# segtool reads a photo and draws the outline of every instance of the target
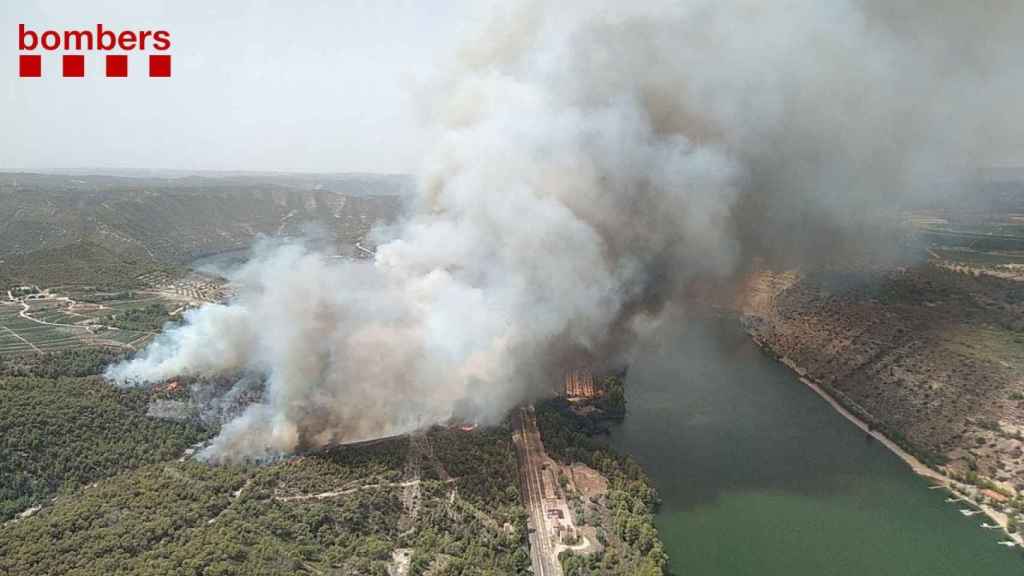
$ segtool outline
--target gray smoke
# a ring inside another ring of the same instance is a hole
[[[1024,158],[1024,119],[1014,104],[1024,83],[1021,5],[1013,2],[945,2],[704,0],[624,3],[618,1],[529,4],[504,12],[472,43],[423,101],[437,129],[437,143],[423,164],[413,212],[384,238],[374,261],[339,261],[298,243],[262,249],[233,276],[240,289],[232,303],[195,309],[134,359],[111,368],[107,376],[117,382],[152,382],[178,375],[215,375],[244,369],[267,379],[264,398],[226,426],[205,455],[216,460],[260,456],[408,431],[455,417],[494,423],[517,403],[543,393],[559,378],[558,367],[573,358],[628,357],[628,338],[692,279],[726,279],[754,256],[787,262],[832,258],[850,249],[887,248],[878,242],[880,223],[890,222],[901,199],[929,194],[932,183],[968,176],[976,167]]]

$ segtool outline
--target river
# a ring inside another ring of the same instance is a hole
[[[663,501],[655,521],[670,558],[671,572],[680,576],[748,575],[825,576],[974,576],[1023,574],[1024,560],[1018,551],[998,545],[1002,532],[980,528],[986,516],[963,517],[958,503],[946,503],[947,492],[928,489],[929,484],[911,471],[907,465],[836,412],[786,368],[757,349],[733,318],[693,318],[669,323],[647,342],[627,376],[628,417],[611,432],[613,445],[632,456],[647,470]]]

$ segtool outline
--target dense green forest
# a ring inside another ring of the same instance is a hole
[[[187,394],[185,387],[173,391],[117,390],[95,375],[119,355],[99,348],[10,358],[0,363],[0,486],[0,574],[312,574],[385,575],[395,568],[397,557],[408,563],[410,576],[526,574],[530,567],[526,515],[520,500],[515,454],[508,425],[469,431],[437,426],[420,434],[318,451],[272,462],[235,466],[214,466],[181,457],[187,447],[212,435],[197,422],[172,422],[145,416],[151,400]],[[604,553],[585,557],[566,555],[562,559],[569,575],[661,575],[665,560],[650,518],[657,499],[637,465],[613,453],[595,436],[604,426],[597,420],[577,416],[558,400],[538,406],[538,419],[550,453],[559,460],[584,462],[610,478],[610,490],[603,499]],[[43,507],[28,517],[15,519],[18,513],[38,504]]]
[[[121,390],[112,387],[97,377],[67,378],[0,377],[0,519],[7,520],[19,511],[42,502],[59,491],[67,492],[107,476],[145,464],[176,458],[190,445],[207,437],[208,433],[196,424],[163,421],[146,417],[148,394],[140,390]]]
[[[614,419],[621,419],[625,417],[626,411],[625,386],[625,372],[607,375],[602,381],[602,387],[604,394],[594,400],[595,405],[608,417]]]
[[[406,561],[409,576],[524,575],[530,568],[526,515],[520,500],[515,454],[508,425],[467,431],[439,426],[415,435],[323,450],[272,462],[220,467],[181,457],[188,447],[214,434],[197,421],[175,422],[146,416],[152,400],[188,400],[188,385],[171,390],[116,389],[97,375],[124,354],[100,347],[48,353],[0,357],[0,566],[0,574],[313,574],[384,575]],[[576,416],[560,401],[549,402],[538,407],[539,422],[551,454],[560,460],[584,462],[610,478],[611,489],[601,504],[606,510],[603,553],[587,557],[563,556],[568,575],[660,574],[665,560],[649,517],[657,500],[638,467],[608,450],[596,437],[606,426],[598,420]],[[620,379],[607,381],[603,409],[618,412],[624,404]],[[41,508],[23,519],[15,516],[35,505]]]
[[[188,385],[169,390],[115,389],[97,375],[125,353],[101,348],[85,348],[48,353],[0,356],[0,532],[0,574],[293,574],[298,573],[387,574],[398,555],[408,562],[409,575],[522,575],[529,567],[525,512],[521,507],[510,429],[506,426],[470,431],[437,427],[416,435],[319,451],[273,462],[239,466],[215,466],[182,457],[186,448],[213,435],[197,421],[173,422],[145,415],[155,399],[189,401]]]
[[[516,466],[510,428],[503,426],[466,432],[456,429],[434,427],[424,438],[427,448],[420,469],[421,477],[428,479],[424,509],[420,511],[422,527],[402,545],[414,548],[410,575],[415,576],[430,573],[457,575],[484,574],[522,574],[529,568],[529,551],[526,538],[526,513],[520,502]],[[456,494],[456,498],[449,500],[445,494]]]
[[[0,377],[11,376],[30,376],[40,378],[83,377],[102,373],[106,366],[124,356],[125,352],[107,348],[90,347],[42,353],[28,353],[4,355],[0,353]]]
[[[524,574],[530,569],[526,514],[520,502],[515,454],[508,425],[469,431],[437,426],[420,434],[319,451],[274,462],[241,466],[214,466],[181,457],[186,448],[213,434],[197,422],[172,422],[145,415],[154,399],[187,399],[187,388],[168,390],[115,389],[96,375],[124,353],[96,348],[0,358],[0,519],[0,574],[317,574],[384,575],[395,568],[397,557],[408,563],[410,576]],[[538,406],[538,420],[550,453],[559,460],[584,462],[610,478],[610,491],[603,499],[604,553],[586,557],[562,556],[568,574],[661,574],[665,559],[649,516],[657,500],[637,465],[613,453],[596,437],[605,427],[599,420],[577,416],[560,400]],[[621,408],[621,381],[607,382],[609,408]],[[33,515],[15,520],[17,513],[41,505]]]
[[[107,324],[123,330],[140,331],[159,331],[170,318],[169,311],[163,303],[152,303],[143,307],[124,309],[114,314],[107,320]]]
[[[395,550],[408,553],[411,575],[509,575],[525,573],[530,563],[525,537],[525,514],[519,506],[514,474],[505,460],[511,450],[509,429],[503,427],[466,433],[435,429],[413,440],[406,436],[362,446],[342,447],[262,465],[214,466],[192,461],[154,463],[62,496],[34,516],[0,527],[0,574],[311,574],[386,575]],[[430,479],[416,470],[436,469],[445,479]]]

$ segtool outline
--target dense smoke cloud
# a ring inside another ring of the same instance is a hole
[[[559,376],[558,367],[582,357],[628,357],[629,335],[693,278],[728,278],[754,256],[789,262],[829,258],[851,247],[868,247],[903,195],[928,194],[931,183],[965,176],[978,166],[1021,159],[1024,125],[1012,102],[1024,84],[1019,65],[1021,9],[1011,2],[980,3],[716,0],[660,3],[574,2],[519,7],[502,15],[465,49],[449,75],[438,80],[428,108],[437,125],[438,143],[423,165],[414,207],[403,223],[383,235],[375,261],[340,261],[298,244],[263,249],[232,278],[241,289],[230,305],[210,305],[188,313],[182,326],[167,331],[135,359],[110,369],[108,377],[119,382],[157,381],[181,374],[210,375],[242,370],[267,377],[265,398],[226,426],[205,455],[215,459],[254,457],[407,431],[454,417],[494,422],[517,403],[544,392]]]

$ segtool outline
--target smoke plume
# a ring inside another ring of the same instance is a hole
[[[576,358],[628,358],[629,337],[692,279],[727,279],[754,256],[785,263],[841,258],[846,250],[887,249],[881,229],[894,218],[900,200],[929,194],[932,183],[968,176],[976,167],[1020,160],[1024,154],[1024,118],[1014,106],[1024,84],[1024,67],[1019,66],[1024,5],[1014,2],[751,0],[622,3],[617,0],[531,4],[504,11],[466,49],[423,98],[438,137],[420,172],[414,205],[401,224],[383,233],[374,261],[340,261],[301,244],[265,247],[232,277],[240,291],[228,305],[209,305],[188,313],[183,324],[167,331],[134,359],[111,368],[106,376],[119,383],[159,381],[177,375],[212,375],[246,371],[266,378],[264,398],[226,426],[205,455],[215,460],[254,457],[414,430],[455,417],[493,423],[517,403],[543,393],[560,376],[559,367]]]

